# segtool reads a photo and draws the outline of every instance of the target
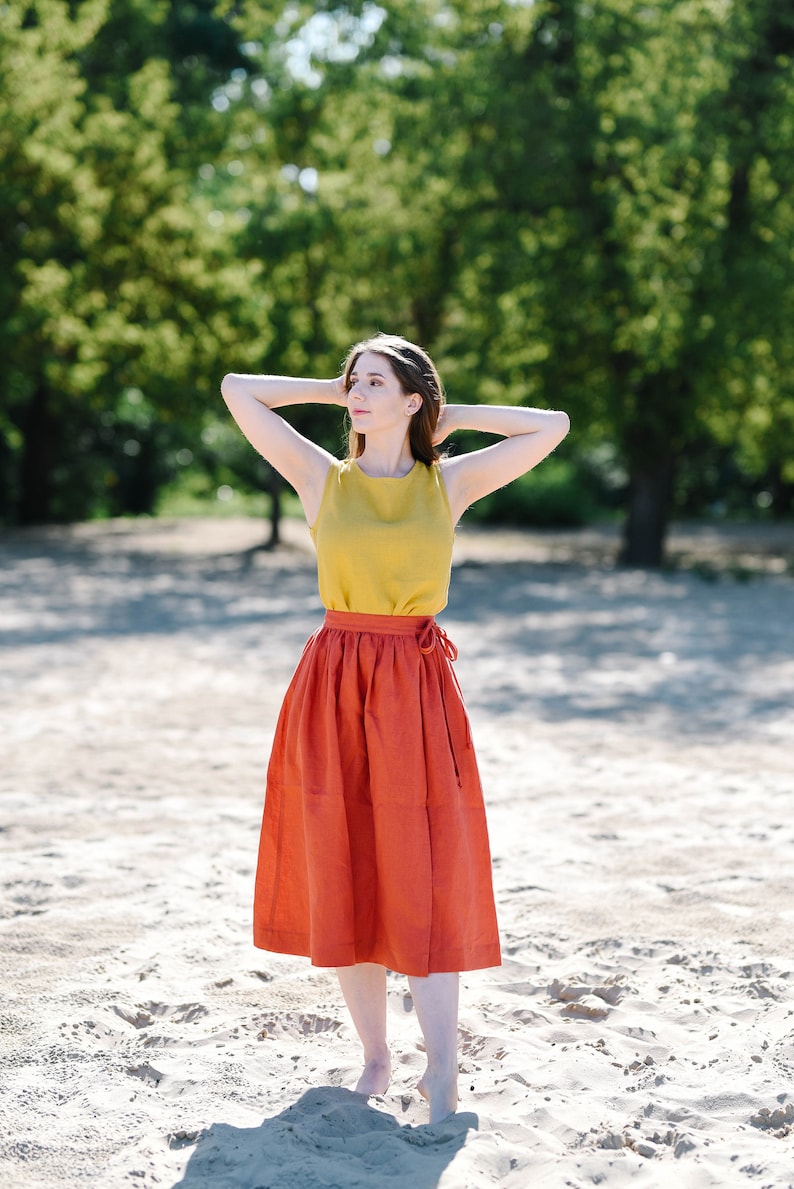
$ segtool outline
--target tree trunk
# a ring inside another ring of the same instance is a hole
[[[630,467],[628,513],[624,528],[623,542],[619,558],[621,564],[642,567],[660,567],[663,563],[670,502],[673,488],[674,464],[674,455],[668,454],[651,463],[647,462]]]
[[[46,523],[51,519],[52,489],[52,472],[55,458],[56,436],[55,420],[49,408],[47,389],[41,383],[36,389],[27,410],[23,427],[23,446],[19,477],[19,493],[17,503],[17,522],[22,525]]]
[[[766,483],[772,498],[771,511],[774,518],[780,520],[789,519],[794,511],[794,484],[784,479],[781,464],[776,462],[769,470]]]
[[[271,499],[270,524],[270,535],[265,547],[269,550],[274,549],[281,543],[280,526],[282,512],[281,505],[281,499],[282,483],[279,475],[271,466],[267,484],[267,489]]]

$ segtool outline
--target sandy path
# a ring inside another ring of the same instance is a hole
[[[320,619],[311,558],[301,544],[275,556],[242,552],[260,533],[249,524],[156,524],[12,535],[2,546],[1,792],[3,1008],[0,1184],[17,1187],[189,1185],[225,1189],[312,1189],[316,1186],[560,1187],[637,1182],[646,1186],[792,1185],[794,1113],[794,865],[794,581],[767,549],[761,575],[747,581],[581,567],[571,561],[575,538],[463,537],[445,626],[456,644],[486,787],[505,960],[502,968],[463,977],[460,1115],[431,1129],[413,1089],[423,1065],[414,1013],[402,978],[389,981],[396,1074],[388,1095],[367,1104],[344,1089],[355,1077],[358,1050],[333,977],[298,960],[260,953],[249,943],[250,895],[267,750],[281,696],[305,638]],[[761,556],[741,541],[735,557]]]

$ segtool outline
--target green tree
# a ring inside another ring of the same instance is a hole
[[[435,351],[456,397],[537,401],[569,407],[582,437],[615,441],[630,480],[623,559],[638,564],[659,564],[681,460],[695,453],[704,437],[738,441],[751,466],[776,456],[784,469],[790,440],[791,209],[787,131],[791,129],[791,18],[768,0],[638,7],[629,0],[612,0],[595,7],[550,1],[533,5],[396,0],[381,10],[382,21],[346,55],[340,52],[340,28],[355,44],[366,6],[323,17],[297,9],[290,36],[303,43],[308,83],[280,80],[270,113],[276,124],[294,106],[275,141],[284,166],[318,171],[317,194],[297,200],[300,247],[284,242],[285,260],[315,260],[302,293],[313,310],[310,338],[327,345],[332,327],[390,326],[414,333]]]
[[[0,131],[3,270],[0,282],[0,380],[5,397],[2,419],[6,514],[23,523],[88,515],[98,511],[149,511],[163,473],[163,450],[195,427],[217,390],[217,375],[225,346],[249,329],[238,296],[246,275],[230,258],[228,240],[208,223],[209,209],[193,195],[196,161],[184,148],[185,130],[192,125],[175,100],[171,66],[152,44],[149,54],[135,53],[135,70],[122,77],[110,71],[111,93],[89,88],[84,72],[91,75],[112,14],[105,0],[73,6],[60,0],[35,0],[23,9],[6,7],[0,15]]]
[[[436,354],[453,398],[562,405],[574,415],[574,442],[614,442],[629,477],[624,559],[658,565],[682,461],[690,474],[703,441],[720,443],[785,499],[794,427],[791,250],[792,17],[771,0],[679,0],[667,5],[490,0],[397,0],[332,7],[250,1],[232,9],[210,0],[189,5],[34,0],[23,19],[4,9],[0,61],[3,245],[9,267],[0,279],[5,454],[16,466],[23,518],[146,503],[130,476],[151,494],[180,433],[212,407],[218,375],[229,368],[330,374],[347,342],[379,326],[416,336]],[[337,448],[339,419],[306,409],[297,422]]]
[[[679,459],[693,449],[705,430],[719,437],[760,441],[752,423],[781,389],[780,355],[792,296],[792,279],[783,262],[791,246],[790,166],[778,126],[791,118],[790,52],[794,47],[792,19],[777,20],[778,7],[767,3],[723,5],[678,3],[667,9],[641,9],[613,2],[593,15],[601,52],[581,55],[582,75],[600,116],[585,160],[590,226],[574,238],[596,278],[585,305],[588,319],[602,334],[605,417],[621,449],[629,472],[629,502],[623,557],[639,565],[660,563]]]

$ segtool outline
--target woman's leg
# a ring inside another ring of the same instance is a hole
[[[437,1122],[457,1110],[458,1060],[457,1049],[459,978],[458,973],[434,973],[426,977],[410,976],[408,981],[425,1043],[427,1058],[427,1068],[417,1087],[430,1104],[430,1123]]]
[[[356,1087],[357,1092],[369,1095],[386,1093],[391,1077],[391,1063],[386,1034],[386,972],[384,967],[373,963],[363,963],[358,965],[337,968],[337,973],[344,998],[355,1027],[364,1048],[364,1069]]]

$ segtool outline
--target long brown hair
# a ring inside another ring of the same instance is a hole
[[[348,353],[344,366],[344,380],[346,391],[351,389],[350,377],[360,356],[367,351],[388,358],[404,395],[416,393],[421,397],[422,405],[410,418],[409,443],[414,458],[428,465],[439,460],[440,452],[431,440],[446,397],[435,365],[424,349],[399,336],[379,333],[371,338],[355,344]],[[348,455],[351,459],[360,457],[364,453],[365,437],[350,425],[348,437]]]

